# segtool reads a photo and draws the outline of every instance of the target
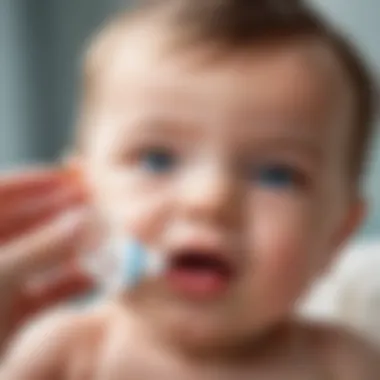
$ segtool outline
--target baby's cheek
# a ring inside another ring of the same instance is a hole
[[[122,225],[126,233],[130,233],[141,240],[148,243],[157,243],[157,237],[161,235],[161,231],[165,226],[166,217],[168,208],[164,199],[163,199],[157,194],[152,194],[149,196],[144,196],[143,194],[135,195],[133,198],[121,200],[118,210],[119,216],[116,222]]]
[[[313,264],[313,243],[314,239],[311,218],[306,205],[298,204],[278,204],[257,207],[254,218],[251,245],[251,251],[254,256],[257,286],[275,297],[281,297],[285,299],[293,296],[305,283],[314,271]]]
[[[94,205],[100,212],[102,217],[112,230],[122,231],[146,242],[151,242],[159,232],[158,230],[164,226],[164,220],[168,212],[167,197],[165,196],[166,190],[150,187],[138,186],[139,183],[134,176],[110,171],[106,174],[102,175],[99,171],[97,175],[92,177],[92,188]]]

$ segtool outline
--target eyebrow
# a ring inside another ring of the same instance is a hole
[[[178,118],[178,121],[172,120],[168,118],[152,117],[148,117],[137,121],[136,127],[139,133],[145,133],[151,135],[160,135],[158,136],[166,135],[164,136],[177,135],[175,136],[181,135],[184,137],[193,137],[198,134],[197,129],[187,121],[182,120]]]

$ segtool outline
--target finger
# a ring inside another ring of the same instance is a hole
[[[53,302],[58,299],[63,299],[91,289],[94,287],[94,282],[91,277],[82,272],[74,265],[69,262],[68,265],[62,266],[52,274],[45,276],[39,276],[36,282],[30,282],[24,289],[24,294],[26,295],[40,306],[42,301],[47,302]]]
[[[83,192],[73,186],[57,190],[47,195],[34,198],[28,198],[14,204],[9,204],[1,209],[0,218],[0,244],[26,232],[32,228],[42,224],[64,210],[84,203],[85,199]]]
[[[22,289],[14,304],[12,312],[12,323],[17,325],[21,321],[31,315],[48,308],[53,307],[60,303],[69,299],[86,293],[92,290],[94,286],[93,281],[88,277],[77,271],[72,268],[66,268],[61,274],[54,279],[40,284],[37,286],[29,287]]]
[[[12,200],[29,195],[36,194],[58,188],[70,181],[70,177],[67,172],[61,169],[48,169],[42,170],[35,171],[37,170],[32,171],[0,176],[0,202],[3,204]]]
[[[68,212],[43,227],[33,231],[7,245],[2,248],[3,252],[0,256],[0,274],[16,281],[28,278],[30,275],[41,272],[59,263],[72,256],[76,250],[83,246],[84,240],[88,238],[89,234],[90,222],[88,218],[88,213],[82,209]]]
[[[30,293],[40,293],[40,290],[50,286],[50,285],[55,283],[68,276],[73,277],[74,273],[76,277],[86,277],[90,278],[90,276],[83,271],[77,263],[77,259],[73,257],[60,263],[49,269],[37,274],[30,277],[25,283],[21,284],[22,287],[29,290]]]
[[[88,278],[84,276],[81,276],[74,274],[66,276],[68,277],[63,278],[56,282],[50,284],[41,290],[38,294],[34,294],[31,300],[31,311],[35,312],[41,309],[53,306],[58,303],[69,299],[86,293],[92,290],[94,285],[92,281]]]

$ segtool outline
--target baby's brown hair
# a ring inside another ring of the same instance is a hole
[[[308,38],[318,39],[326,43],[337,57],[343,69],[349,78],[355,95],[356,109],[352,111],[354,124],[350,142],[348,164],[350,178],[357,184],[364,170],[369,142],[377,114],[377,98],[373,79],[360,55],[347,39],[302,0],[152,0],[141,3],[135,12],[129,11],[113,20],[102,32],[89,50],[85,64],[85,73],[87,94],[95,73],[106,59],[105,49],[117,44],[116,35],[123,36],[136,20],[149,23],[158,22],[170,31],[175,42],[173,46],[202,43],[218,43],[226,50],[249,48],[255,44],[266,43],[279,43]]]

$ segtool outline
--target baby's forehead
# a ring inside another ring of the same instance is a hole
[[[95,113],[105,112],[107,120],[112,119],[103,130],[105,137],[111,135],[110,127],[116,136],[140,136],[144,129],[150,133],[164,125],[175,126],[177,131],[185,127],[195,127],[195,131],[217,131],[225,136],[231,136],[231,147],[235,141],[259,141],[273,134],[277,140],[288,134],[299,140],[313,141],[312,145],[323,145],[325,150],[344,152],[349,141],[352,115],[346,111],[352,109],[353,94],[348,81],[335,56],[327,46],[315,40],[289,42],[225,52],[220,55],[213,55],[209,46],[194,46],[192,50],[167,53],[163,47],[164,41],[157,41],[145,30],[120,40],[109,53],[108,62],[96,79],[98,83],[97,90],[103,100],[102,107],[94,107]],[[257,139],[269,120],[272,127]]]
[[[262,45],[234,51],[225,51],[217,55],[210,46],[194,46],[190,49],[167,53],[165,49],[165,38],[152,38],[152,33],[147,29],[140,29],[126,36],[109,52],[108,63],[96,79],[101,83],[100,88],[117,99],[126,99],[130,97],[137,97],[141,94],[159,97],[169,96],[178,97],[183,93],[190,96],[199,93],[211,96],[218,94],[235,98],[238,91],[246,100],[253,97],[264,99],[272,93],[278,94],[277,98],[286,102],[295,101],[297,97],[309,106],[316,102],[331,104],[342,98],[343,94],[350,95],[349,83],[331,49],[319,41],[297,41],[272,45]],[[277,96],[272,96],[273,102]]]

